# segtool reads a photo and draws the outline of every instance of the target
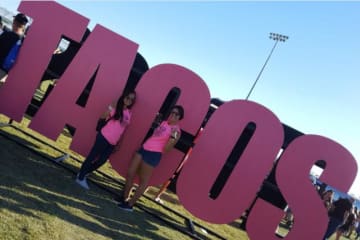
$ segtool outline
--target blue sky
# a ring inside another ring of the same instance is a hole
[[[61,4],[91,19],[90,30],[97,23],[102,25],[139,44],[139,51],[146,59],[150,67],[164,63],[175,63],[191,69],[202,77],[210,89],[211,96],[226,100],[245,98],[265,61],[274,43],[268,36],[271,31],[289,36],[289,40],[278,44],[258,83],[249,99],[264,105],[275,113],[281,121],[305,133],[326,136],[340,143],[348,149],[360,163],[360,148],[358,144],[360,117],[358,107],[360,100],[359,89],[360,67],[360,2],[291,2],[281,1],[271,2],[267,1],[257,2],[232,1],[228,2],[184,1],[171,2],[163,1],[152,2],[148,1],[57,1]],[[19,0],[2,0],[0,6],[16,11]],[[350,191],[360,197],[360,174]]]

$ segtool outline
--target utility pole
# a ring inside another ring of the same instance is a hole
[[[275,42],[264,64],[252,86],[245,100],[248,100],[251,94],[259,79],[263,71],[272,55],[273,52],[279,41],[284,42],[290,37],[283,35],[275,33],[270,33],[270,34],[269,38],[275,41]]]

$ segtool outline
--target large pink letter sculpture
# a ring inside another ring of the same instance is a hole
[[[195,135],[207,112],[210,102],[210,93],[205,83],[201,78],[191,71],[183,67],[172,64],[163,64],[152,68],[146,72],[139,83],[137,88],[138,100],[133,111],[133,119],[132,123],[127,131],[124,139],[126,143],[122,144],[120,151],[115,154],[111,157],[111,162],[114,167],[121,175],[126,176],[127,165],[134,152],[140,145],[145,135],[149,129],[154,118],[161,106],[170,90],[175,87],[181,89],[180,97],[178,101],[185,109],[185,117],[181,122],[182,129],[191,134]],[[163,156],[160,166],[155,171],[151,180],[151,184],[160,184],[169,178],[175,170],[184,156],[184,154],[175,150]]]
[[[238,218],[254,198],[262,183],[272,167],[283,141],[283,131],[281,123],[274,114],[263,106],[250,101],[234,100],[223,105],[216,111],[208,123],[193,150],[177,182],[179,198],[185,207],[197,217],[215,223],[228,223]],[[67,123],[76,128],[71,148],[86,156],[95,136],[95,124],[100,114],[108,104],[119,97],[125,85],[138,48],[137,44],[101,26],[97,25],[59,81],[55,88],[32,121],[30,127],[55,140]],[[325,160],[326,168],[320,179],[344,192],[348,191],[356,175],[357,169],[356,161],[349,152],[338,143],[320,136],[306,135],[293,141],[283,153],[277,167],[276,178],[281,191],[292,210],[296,219],[294,227],[286,238],[291,239],[320,239],[325,230],[327,221],[326,211],[319,197],[308,178],[311,167],[317,160]],[[32,2],[22,1],[18,10],[32,17],[34,21],[20,52],[17,62],[9,74],[8,80],[0,90],[0,112],[15,120],[20,121],[62,35],[79,41],[86,29],[89,20],[55,2],[46,1]],[[133,110],[133,121],[125,134],[120,150],[111,157],[111,163],[120,174],[125,176],[127,166],[135,150],[139,147],[157,112],[171,89],[177,88],[181,91],[178,103],[185,107],[185,117],[182,123],[183,130],[195,136],[207,112],[210,100],[209,90],[203,80],[192,71],[174,64],[162,64],[152,68],[144,74],[137,87],[138,101]],[[249,236],[253,239],[275,239],[275,229],[281,218],[283,212],[263,200],[258,199],[249,215],[247,225]],[[256,126],[253,136],[219,195],[214,199],[209,197],[210,190],[246,125],[251,122]],[[160,184],[170,177],[184,155],[177,150],[164,156],[152,179],[150,184]],[[85,108],[78,106],[75,102],[96,70],[98,70],[94,85]]]

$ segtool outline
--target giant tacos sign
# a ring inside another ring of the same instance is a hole
[[[213,114],[193,150],[177,182],[177,193],[184,207],[196,216],[207,221],[220,224],[230,222],[238,218],[248,207],[265,177],[270,171],[279,152],[284,138],[283,128],[278,118],[266,107],[252,101],[234,100],[224,104]],[[76,128],[70,148],[84,155],[89,151],[96,133],[95,126],[99,115],[107,105],[119,96],[125,85],[138,48],[136,43],[97,24],[59,80],[55,88],[31,121],[30,128],[54,140],[59,136],[66,123]],[[314,135],[304,135],[295,139],[284,151],[276,169],[276,180],[297,221],[286,239],[321,239],[326,229],[328,217],[322,201],[308,179],[310,170],[316,161],[321,160],[326,161],[326,168],[321,176],[321,180],[344,192],[349,189],[355,178],[357,171],[357,164],[350,152],[337,142],[322,136]],[[22,1],[18,10],[31,17],[33,22],[22,47],[16,64],[10,72],[6,83],[0,88],[0,112],[17,121],[21,120],[58,43],[63,35],[80,42],[89,22],[87,18],[55,2],[31,1]],[[178,88],[181,92],[177,103],[183,105],[186,111],[186,117],[182,122],[182,130],[195,135],[204,119],[209,107],[210,99],[209,91],[205,83],[197,74],[186,68],[175,64],[160,64],[149,69],[142,77],[137,87],[138,100],[133,110],[133,120],[124,136],[123,143],[118,152],[111,156],[111,164],[121,175],[125,176],[126,168],[134,152],[141,143],[151,124],[156,113],[171,89]],[[251,239],[277,239],[274,234],[276,227],[283,215],[283,211],[260,199],[256,202],[248,216],[247,231]],[[209,197],[209,192],[244,129],[250,123],[254,124],[255,130],[220,193],[216,198]],[[179,151],[173,151],[165,156],[150,182],[154,184],[160,184],[170,177],[185,154]],[[93,87],[85,107],[80,106],[75,103],[96,69],[97,73]]]

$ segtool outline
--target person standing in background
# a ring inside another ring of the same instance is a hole
[[[343,224],[350,214],[353,206],[354,200],[353,198],[349,199],[345,198],[340,198],[333,203],[333,208],[329,213],[329,220],[327,229],[325,234],[323,238],[323,240],[325,240],[329,239],[331,235],[335,232],[336,232],[337,228]]]
[[[0,15],[0,35],[4,32],[3,25],[2,18]]]
[[[0,85],[5,83],[8,73],[12,67],[16,60],[20,47],[25,36],[26,26],[29,20],[23,13],[18,13],[14,18],[12,25],[12,31],[4,31],[0,36]]]

